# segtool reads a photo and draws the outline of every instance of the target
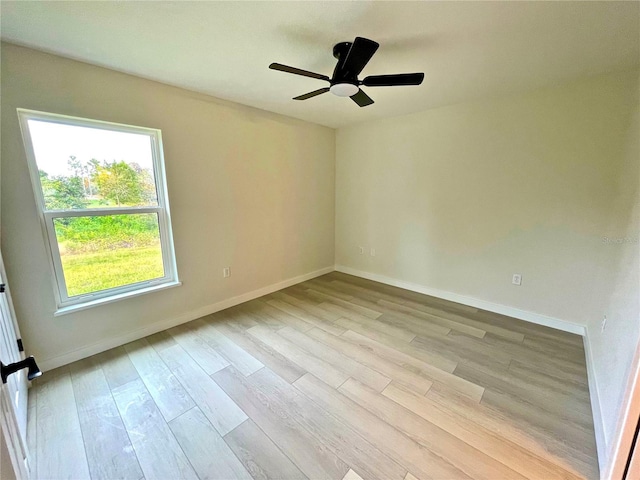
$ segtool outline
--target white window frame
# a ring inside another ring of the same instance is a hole
[[[55,316],[126,298],[179,285],[171,225],[169,203],[167,194],[161,131],[156,129],[128,125],[63,115],[19,108],[17,110],[25,148],[30,175],[46,246],[50,262],[57,308]],[[112,131],[148,135],[151,139],[151,144],[155,183],[157,195],[157,206],[50,210],[46,209],[39,173],[28,124],[29,119],[66,125],[93,128]],[[54,219],[87,216],[97,216],[127,214],[144,214],[157,213],[163,264],[165,275],[159,278],[71,297],[67,293],[67,289],[54,224]]]

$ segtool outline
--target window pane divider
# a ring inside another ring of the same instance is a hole
[[[45,218],[49,219],[60,218],[94,216],[100,216],[119,215],[124,214],[129,215],[134,214],[159,213],[163,211],[163,208],[159,206],[152,206],[148,207],[113,207],[103,208],[85,209],[63,210],[48,210],[44,211]]]

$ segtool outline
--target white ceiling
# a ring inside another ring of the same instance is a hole
[[[478,98],[532,89],[594,74],[632,67],[640,62],[640,2],[634,2],[324,2],[150,2],[18,2],[2,1],[2,39],[274,112],[333,127],[337,127],[376,118],[394,116]],[[358,35],[378,41],[381,47],[360,76],[422,71],[427,75],[422,86],[365,88],[376,104],[361,109],[349,99],[326,94],[306,101],[294,101],[290,98],[325,86],[324,82],[267,69],[270,62],[278,62],[331,76],[336,61],[332,55],[332,46],[339,41],[352,41]]]

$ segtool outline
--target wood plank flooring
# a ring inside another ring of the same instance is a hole
[[[582,339],[577,336],[340,273],[334,272],[55,370],[36,380],[30,392],[28,438],[38,479],[265,479],[406,480],[449,479],[516,480],[595,479],[599,477]]]

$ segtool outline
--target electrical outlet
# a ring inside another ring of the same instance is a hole
[[[230,267],[227,267],[223,268],[223,277],[226,278],[230,277],[231,273],[230,272]]]
[[[512,280],[512,284],[520,286],[522,282],[522,275],[520,274],[513,274]]]
[[[365,252],[365,248],[362,246],[360,246],[359,248],[359,252],[362,256]]]
[[[601,326],[601,332],[604,332],[606,327],[607,319],[606,314],[603,318]]]
[[[376,256],[376,252],[375,248],[371,248],[370,250],[370,254],[373,258],[374,257]]]

